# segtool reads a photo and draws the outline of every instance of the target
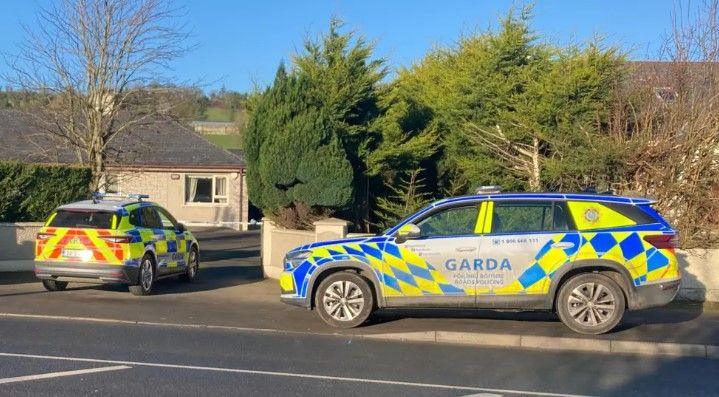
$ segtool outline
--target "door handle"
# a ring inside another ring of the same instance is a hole
[[[456,251],[463,252],[469,252],[474,251],[478,248],[474,247],[460,247],[456,248]]]
[[[553,248],[566,249],[574,248],[575,244],[571,242],[556,242],[558,243],[554,243],[550,246]]]

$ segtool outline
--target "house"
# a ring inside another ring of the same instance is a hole
[[[245,164],[241,152],[231,153],[211,143],[192,130],[175,121],[158,119],[116,136],[110,144],[106,166],[107,172],[103,185],[106,192],[142,193],[150,195],[150,200],[164,206],[180,221],[189,225],[208,226],[223,226],[246,230],[249,205],[245,177]],[[61,164],[78,164],[80,157],[68,144],[44,133],[39,133],[32,122],[20,111],[3,108],[0,112],[0,161],[16,161],[30,163]]]

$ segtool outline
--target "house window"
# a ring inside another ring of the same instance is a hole
[[[186,175],[185,192],[186,203],[209,203],[224,204],[228,202],[227,176],[207,175]]]

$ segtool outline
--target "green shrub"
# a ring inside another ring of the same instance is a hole
[[[89,187],[91,179],[91,170],[87,168],[16,163],[12,162],[0,162],[0,221],[5,222],[30,221],[44,221],[57,206],[90,197]]]

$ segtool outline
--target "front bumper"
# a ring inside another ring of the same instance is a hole
[[[100,263],[91,263],[93,264],[70,262],[57,262],[40,261],[35,262],[34,273],[39,279],[48,280],[81,282],[98,283],[112,283],[135,284],[138,279],[138,267]]]
[[[283,271],[280,276],[279,281],[281,292],[281,296],[280,298],[281,302],[295,306],[309,308],[310,306],[309,301],[307,298],[297,295],[297,289],[295,285],[293,272],[289,271]]]
[[[681,279],[674,279],[676,280],[664,281],[647,285],[636,287],[630,302],[630,309],[642,309],[663,306],[673,301],[677,294],[681,283]]]

